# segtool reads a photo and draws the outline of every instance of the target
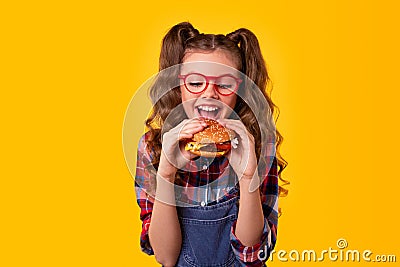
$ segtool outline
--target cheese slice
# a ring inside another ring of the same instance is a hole
[[[185,150],[187,151],[194,150],[198,150],[203,147],[207,146],[207,144],[202,144],[195,142],[188,142],[185,146]]]

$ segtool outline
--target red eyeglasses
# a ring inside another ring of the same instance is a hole
[[[191,73],[184,75],[178,75],[178,78],[183,80],[185,87],[190,93],[197,94],[204,92],[207,88],[210,82],[210,80],[214,80],[213,84],[214,84],[216,89],[219,94],[226,96],[230,95],[236,92],[242,80],[230,74],[219,76],[208,76],[198,73]]]

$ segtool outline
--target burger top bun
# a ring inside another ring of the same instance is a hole
[[[204,119],[208,126],[202,131],[195,134],[194,135],[192,139],[196,142],[201,143],[221,143],[232,140],[235,136],[235,132],[231,130],[226,128],[213,119]]]

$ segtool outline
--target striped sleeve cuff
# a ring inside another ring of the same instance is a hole
[[[149,236],[148,233],[148,229],[150,225],[151,218],[149,217],[143,221],[142,228],[142,230],[140,238],[140,242],[141,250],[145,253],[149,255],[154,255],[154,252],[150,244]]]
[[[239,239],[235,236],[236,220],[232,226],[230,235],[231,243],[232,248],[235,254],[237,259],[245,266],[265,266],[264,263],[268,258],[270,253],[271,243],[271,231],[268,222],[264,217],[264,227],[262,236],[260,242],[252,246],[247,246],[243,245]]]

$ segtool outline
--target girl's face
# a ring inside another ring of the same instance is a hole
[[[206,77],[208,84],[204,90],[199,93],[190,92],[187,88],[194,88],[195,91],[199,86],[199,81],[194,78],[194,80],[187,79],[187,85],[190,81],[192,84],[185,86],[182,78],[180,87],[183,106],[187,116],[190,118],[200,117],[213,118],[211,119],[227,118],[231,113],[236,104],[237,94],[234,92],[229,95],[226,95],[227,86],[225,85],[233,81],[232,77],[239,77],[236,65],[228,51],[216,50],[212,52],[204,51],[187,52],[182,62],[181,77],[191,73],[197,73],[203,75],[197,77]]]

